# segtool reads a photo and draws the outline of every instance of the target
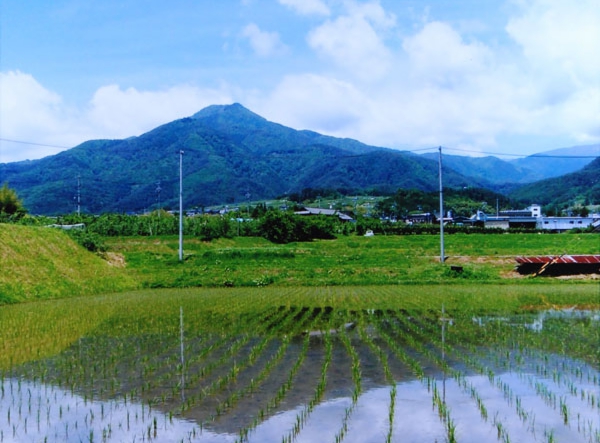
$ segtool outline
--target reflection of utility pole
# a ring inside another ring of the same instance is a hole
[[[446,348],[445,341],[445,331],[447,322],[452,322],[452,318],[447,318],[445,314],[445,306],[446,305],[442,304],[442,315],[441,319],[442,325],[442,347],[443,381],[443,387],[442,400],[445,405],[446,391],[446,361],[445,346]]]

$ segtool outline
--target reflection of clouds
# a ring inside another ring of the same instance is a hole
[[[582,310],[571,308],[565,308],[561,309],[552,309],[541,311],[536,314],[525,314],[508,317],[489,316],[485,317],[473,317],[471,321],[480,326],[484,326],[488,323],[493,322],[497,322],[504,323],[515,326],[522,326],[533,331],[538,332],[542,331],[544,326],[544,321],[548,319],[579,320],[587,320],[595,322],[600,321],[600,311],[588,310]]]
[[[436,412],[432,410],[431,396],[424,385],[419,380],[398,384],[395,411],[393,440],[406,441],[415,443],[424,442],[444,441],[444,430]],[[360,397],[349,421],[347,434],[343,442],[367,443],[385,441],[389,429],[388,415],[390,400],[390,387],[381,387],[364,392]],[[347,408],[351,406],[350,398],[345,397],[331,400],[320,404],[313,411],[296,441],[300,443],[335,441],[335,436],[339,432]],[[277,442],[293,428],[296,418],[303,408],[299,407],[272,417],[257,428],[250,436],[249,442]]]
[[[229,434],[216,434],[205,430],[201,431],[197,424],[175,418],[170,419],[167,415],[136,403],[117,401],[90,401],[61,388],[12,379],[5,379],[2,385],[3,393],[0,397],[0,425],[3,443],[32,442],[110,442],[136,442],[140,441],[181,442],[182,439],[210,443],[232,442],[236,437]],[[154,424],[156,420],[156,435]]]
[[[566,369],[557,382],[551,375],[547,378],[523,370],[541,362],[533,358],[526,358],[519,372],[497,372],[491,381],[487,376],[466,376],[463,388],[452,378],[445,379],[445,397],[451,418],[456,426],[456,439],[463,443],[477,443],[498,440],[495,420],[499,420],[512,441],[535,441],[551,431],[556,441],[587,442],[600,432],[598,409],[589,404],[589,394],[598,394],[598,371],[590,366],[559,356],[552,356],[544,363],[550,368],[570,368],[577,364],[583,374],[575,377]],[[203,428],[194,422],[172,418],[162,412],[135,403],[119,401],[90,401],[61,388],[6,378],[0,386],[0,426],[2,443],[33,442],[78,442],[82,441],[129,442],[149,441],[172,442],[186,441],[208,443],[234,442],[237,438],[238,428],[219,433]],[[423,383],[415,379],[397,384],[392,440],[418,443],[446,441],[446,428],[432,402],[433,392]],[[343,441],[350,443],[385,442],[389,429],[390,388],[386,386],[363,391],[349,417],[347,433]],[[317,442],[333,442],[343,423],[346,411],[353,406],[349,396],[340,396],[318,404],[308,417],[296,441],[300,443]],[[248,442],[279,442],[290,433],[305,405],[301,404],[291,409],[271,416],[248,435]],[[556,396],[556,406],[547,402],[535,389],[542,384]],[[472,386],[487,408],[488,420],[483,419],[470,391]],[[568,404],[570,424],[564,425],[558,399]],[[528,417],[524,419],[516,413],[517,397]],[[440,378],[432,379],[441,395],[444,384]],[[580,430],[579,424],[590,427],[587,433]],[[243,413],[253,414],[257,411],[248,410]],[[511,389],[507,395],[504,385]]]
[[[559,411],[549,406],[537,395],[534,387],[536,382],[552,385],[552,381],[529,374],[507,373],[497,376],[493,384],[486,376],[470,376],[465,378],[469,385],[475,387],[487,408],[488,420],[483,420],[476,403],[467,392],[452,378],[446,379],[446,400],[451,418],[456,426],[456,439],[464,443],[479,443],[497,440],[497,429],[494,422],[495,416],[502,424],[512,441],[535,441],[547,431],[552,431],[556,441],[586,442],[590,436],[578,431],[576,417],[583,423],[594,423],[593,432],[599,432],[597,412],[576,397],[570,396],[567,386],[550,386],[558,396],[568,397],[572,420],[571,426],[564,425]],[[432,405],[432,394],[423,383],[415,380],[397,385],[392,441],[405,441],[413,443],[425,443],[447,441],[445,426]],[[350,418],[348,430],[344,442],[353,443],[385,442],[389,427],[388,416],[390,401],[390,387],[380,387],[365,392],[360,398]],[[350,399],[345,397],[331,400],[318,405],[311,414],[296,441],[300,443],[335,441],[335,436],[341,426],[346,409],[352,405]],[[277,442],[293,428],[297,416],[304,408],[298,408],[275,415],[259,426],[249,437],[250,442]],[[515,407],[516,395],[520,398],[529,418],[524,420],[517,415]],[[497,380],[507,383],[512,391],[513,399],[507,399],[502,390],[497,384]],[[596,385],[582,380],[577,383],[577,389],[598,390]],[[442,380],[436,380],[438,390],[442,392]]]

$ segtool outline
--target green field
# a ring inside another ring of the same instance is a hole
[[[600,248],[598,236],[593,234],[551,235],[526,234],[488,235],[482,234],[457,234],[445,236],[446,265],[439,265],[440,241],[436,235],[383,236],[367,237],[351,236],[330,240],[275,245],[261,238],[218,239],[211,242],[203,242],[190,237],[184,240],[185,263],[178,262],[178,237],[127,237],[106,239],[109,249],[123,255],[128,265],[128,271],[145,287],[154,288],[158,287],[279,286],[326,286],[412,284],[416,283],[447,284],[493,283],[500,284],[516,280],[522,283],[549,283],[543,279],[525,279],[515,272],[515,256],[541,254],[597,254]],[[459,274],[449,271],[452,265],[463,266],[464,272]]]
[[[223,239],[206,242],[185,238],[185,261],[178,262],[176,237],[140,237],[104,238],[109,251],[104,260],[79,248],[65,233],[29,228],[1,236],[5,269],[0,285],[5,300],[13,302],[0,307],[0,441],[71,441],[276,442],[311,441],[350,442],[381,441],[441,442],[522,441],[600,443],[600,347],[600,287],[596,276],[563,278],[523,277],[514,271],[516,255],[598,253],[598,236],[589,234],[548,235],[526,234],[494,235],[454,235],[446,237],[447,264],[440,264],[438,236],[341,237],[337,240],[278,245],[256,238]],[[87,261],[80,279],[72,268]],[[52,287],[68,275],[69,285]],[[450,265],[463,266],[463,273],[452,272]],[[19,297],[9,292],[18,286]]]

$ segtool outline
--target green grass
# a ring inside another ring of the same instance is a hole
[[[455,234],[446,236],[445,248],[448,258],[445,265],[439,263],[439,237],[435,235],[381,236],[370,237],[351,236],[330,240],[278,245],[261,238],[218,239],[207,243],[191,236],[184,239],[185,262],[178,261],[178,236],[104,238],[109,252],[102,258],[83,249],[66,234],[58,230],[1,224],[0,229],[0,257],[3,271],[0,275],[0,304],[116,292],[137,288],[238,287],[258,287],[339,286],[439,284],[448,285],[565,284],[556,278],[524,278],[514,271],[516,264],[514,257],[518,255],[571,253],[578,254],[598,253],[598,236],[594,234],[567,234],[555,235],[521,234],[492,235],[478,234]],[[596,279],[577,280],[581,284],[598,284]],[[463,266],[463,272],[457,273],[450,269],[451,265]]]
[[[37,299],[58,298],[121,291],[135,288],[138,284],[127,274],[96,255],[90,253],[76,243],[65,233],[59,230],[42,227],[28,227],[9,224],[0,224],[0,262],[2,266],[0,274],[0,304],[28,301]]]
[[[521,283],[557,282],[557,280],[524,278],[515,272],[514,256],[534,254],[583,254],[598,253],[598,235],[589,234],[540,235],[535,234],[479,235],[458,234],[445,236],[446,267],[439,264],[439,236],[426,235],[358,237],[352,236],[331,240],[275,245],[261,238],[218,239],[209,243],[190,238],[184,240],[185,263],[178,262],[178,237],[110,238],[106,240],[110,249],[122,253],[128,264],[128,270],[143,286],[148,288],[175,287],[263,286],[267,285],[288,286],[390,285],[424,283],[437,284],[504,283],[517,281]],[[459,274],[450,271],[449,265],[461,265],[465,272]]]

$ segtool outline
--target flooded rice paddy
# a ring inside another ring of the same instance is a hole
[[[598,366],[600,312],[567,310],[492,316],[461,315],[441,310],[375,310],[353,311],[288,306],[231,318],[183,311],[178,324],[166,332],[133,333],[124,324],[110,323],[81,338],[58,355],[16,366],[2,373],[0,389],[0,442],[335,442],[581,442],[600,443],[600,372]]]

